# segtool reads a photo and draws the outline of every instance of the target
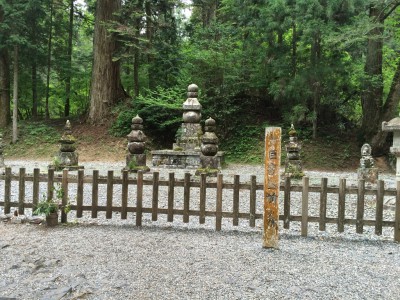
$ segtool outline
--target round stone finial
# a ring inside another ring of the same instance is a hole
[[[143,123],[143,119],[137,114],[133,119],[132,117],[132,124],[141,124]]]
[[[64,128],[66,130],[71,130],[71,124],[69,120],[67,120]]]
[[[293,124],[291,124],[291,126],[289,130],[289,136],[294,137],[292,136],[297,136],[297,133],[295,129]]]
[[[205,125],[208,126],[214,126],[216,125],[216,121],[210,117],[205,121]]]
[[[198,86],[195,84],[190,84],[188,87],[188,92],[198,92]]]

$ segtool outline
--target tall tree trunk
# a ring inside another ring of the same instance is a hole
[[[120,0],[97,0],[96,15],[94,32],[93,51],[93,66],[92,71],[91,94],[89,117],[90,123],[102,123],[104,119],[109,113],[111,106],[121,99],[125,97],[125,93],[120,80],[120,67],[118,61],[113,61],[113,54],[117,48],[117,44],[115,36],[107,31],[105,24],[115,19],[114,13],[121,8]]]
[[[140,88],[139,83],[139,74],[140,60],[139,39],[140,35],[142,14],[141,14],[143,7],[143,1],[141,0],[142,1],[138,1],[136,9],[138,15],[135,20],[135,31],[136,29],[134,44],[135,42],[134,55],[134,68],[133,72],[134,90],[134,96],[137,97],[139,96],[139,92]]]
[[[3,47],[0,50],[0,128],[4,128],[9,124],[11,120],[10,107],[10,60],[7,48]],[[0,4],[0,24],[4,22],[4,13],[3,8]],[[1,32],[0,31],[1,35],[6,35],[6,32]]]
[[[50,82],[51,62],[52,41],[53,23],[53,15],[54,13],[53,0],[50,0],[50,14],[49,35],[48,41],[47,58],[47,64],[46,85],[46,90],[45,111],[45,115],[46,119],[50,119],[49,106]]]
[[[292,27],[292,55],[291,59],[292,65],[292,75],[293,79],[296,75],[297,71],[297,29],[295,20],[293,20]]]
[[[383,36],[384,27],[383,26],[384,20],[380,17],[381,11],[378,7],[370,7],[370,18],[376,21],[376,26],[369,34],[370,36],[368,40],[365,68],[364,69],[366,77],[363,90],[361,97],[361,101],[363,114],[362,119],[362,129],[365,140],[370,143],[372,138],[377,132],[380,125],[380,117],[382,112],[383,94],[382,62]],[[376,151],[376,146],[371,145],[375,154]]]
[[[14,62],[13,71],[14,75],[13,90],[13,132],[12,143],[16,143],[18,139],[18,128],[17,124],[18,118],[18,46],[14,46]]]
[[[313,127],[313,136],[312,134],[313,139],[317,139],[318,117],[319,108],[320,102],[320,81],[318,75],[318,66],[320,62],[321,50],[321,35],[318,31],[314,36],[313,41],[311,48],[311,63],[312,69],[311,88],[313,92],[312,101],[313,117],[312,121]]]
[[[147,45],[147,49],[148,77],[148,85],[149,89],[151,89],[155,88],[154,71],[153,72],[154,55],[152,54],[153,42],[153,32],[154,28],[153,27],[154,25],[152,19],[152,11],[151,2],[152,1],[148,0],[145,2],[146,24],[146,31]]]
[[[70,115],[70,101],[71,89],[72,59],[72,49],[73,31],[73,27],[74,5],[74,0],[70,0],[69,22],[68,37],[67,59],[67,65],[66,88],[66,95],[64,111],[64,116],[67,116],[66,117]]]
[[[36,61],[34,58],[32,61],[32,104],[32,116],[33,118],[37,118],[38,114],[38,104],[37,85],[37,66]]]
[[[390,90],[382,110],[382,113],[380,119],[380,124],[384,121],[389,121],[395,117],[399,105],[400,99],[400,61],[397,66],[395,74],[393,78]],[[374,145],[374,156],[380,156],[388,153],[390,145],[387,141],[388,132],[384,132],[381,130],[381,126],[378,126],[378,132],[371,138],[371,144]]]
[[[0,128],[4,128],[9,124],[11,120],[10,107],[10,64],[9,57],[7,49],[4,48],[0,50]]]

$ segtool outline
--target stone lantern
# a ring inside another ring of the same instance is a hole
[[[210,118],[205,121],[205,132],[202,138],[201,150],[200,159],[200,168],[196,172],[197,176],[202,173],[206,173],[209,175],[215,175],[220,172],[218,168],[219,164],[219,160],[217,156],[218,150],[218,138],[215,133],[216,127],[216,123],[214,119]]]
[[[3,136],[0,132],[0,168],[4,168],[5,167],[3,153],[4,145],[2,140]]]
[[[129,153],[126,158],[126,169],[132,172],[136,172],[140,170],[146,172],[150,170],[146,165],[146,154],[144,153],[145,149],[145,143],[147,138],[143,131],[142,132],[143,126],[143,119],[137,115],[132,119],[132,123],[131,127],[132,131],[127,135],[128,143],[128,149]]]
[[[390,147],[390,152],[396,156],[396,180],[399,181],[400,179],[400,117],[396,117],[388,122],[384,121],[382,124],[382,131],[394,132],[393,133],[393,144],[391,148]]]

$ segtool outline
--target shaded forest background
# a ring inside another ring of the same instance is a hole
[[[145,133],[153,138],[154,147],[171,145],[181,121],[181,106],[186,97],[186,87],[195,82],[200,88],[200,101],[203,106],[203,116],[216,118],[219,136],[228,151],[243,153],[254,145],[248,139],[255,137],[262,139],[264,127],[272,124],[288,128],[292,122],[298,130],[301,139],[310,141],[325,137],[326,147],[335,147],[335,143],[371,143],[375,157],[387,154],[391,139],[380,130],[382,121],[388,121],[397,115],[400,96],[400,0],[200,0],[186,1],[164,0],[0,0],[0,131],[10,130],[13,115],[24,127],[24,121],[43,121],[68,117],[90,126],[105,125],[115,136],[123,136],[129,132],[131,119],[137,113],[145,120]]]

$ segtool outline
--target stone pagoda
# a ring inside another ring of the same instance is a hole
[[[376,183],[376,182],[378,178],[378,170],[379,169],[374,166],[374,160],[372,156],[371,155],[371,146],[368,144],[364,144],[361,148],[361,154],[360,165],[357,171],[358,177],[358,179],[363,179],[367,182],[370,183]]]
[[[3,141],[3,136],[0,132],[0,168],[4,168],[5,167],[3,153],[4,146]]]
[[[55,157],[52,165],[49,166],[49,168],[54,168],[57,170],[61,170],[65,168],[70,170],[74,170],[83,169],[84,167],[78,165],[78,153],[74,150],[76,150],[76,144],[75,146],[76,140],[72,134],[71,125],[68,119],[64,128],[64,132],[59,141],[60,143],[60,150]]]
[[[304,176],[304,174],[302,171],[302,162],[300,156],[301,144],[298,140],[296,131],[292,123],[289,132],[289,140],[285,144],[286,153],[285,170],[284,175],[287,177],[296,178],[300,178]]]
[[[146,172],[150,170],[146,165],[146,154],[144,153],[145,147],[145,143],[147,138],[143,131],[143,119],[137,115],[132,119],[132,123],[131,127],[132,131],[127,135],[128,143],[128,150],[129,152],[126,157],[126,165],[125,169],[131,172],[144,171]]]
[[[177,135],[177,140],[175,144],[173,144],[173,149],[184,150],[192,150],[199,151],[201,143],[202,130],[200,122],[201,120],[201,110],[202,106],[198,100],[198,85],[192,84],[188,86],[187,100],[183,104],[183,122],[179,131]]]
[[[200,148],[203,134],[200,122],[201,120],[201,111],[202,107],[198,99],[198,85],[192,84],[188,86],[187,98],[182,107],[183,109],[183,122],[179,130],[178,130],[176,143],[173,144],[173,150],[155,150],[151,152],[152,156],[152,165],[157,167],[174,168],[189,168],[196,169],[200,167]],[[223,152],[218,152],[216,155],[219,168],[223,160]]]
[[[218,151],[218,138],[215,133],[216,129],[216,123],[214,119],[210,118],[205,121],[205,132],[202,138],[201,150],[200,159],[200,168],[196,170],[196,175],[200,175],[201,173],[205,173],[208,175],[216,175],[220,172],[219,167],[219,163],[217,155]]]

